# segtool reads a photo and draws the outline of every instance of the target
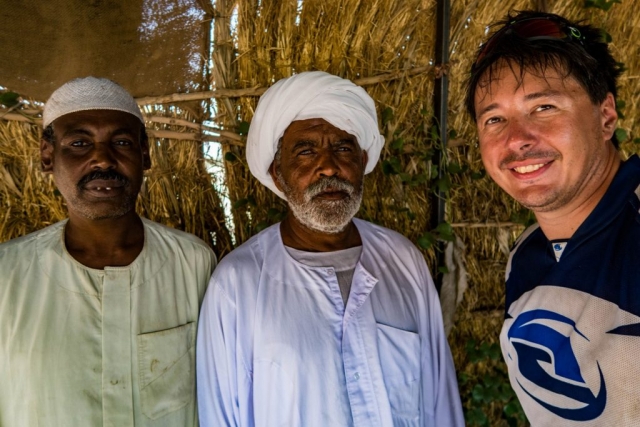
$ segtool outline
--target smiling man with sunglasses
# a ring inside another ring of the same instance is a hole
[[[510,195],[534,213],[538,222],[520,235],[509,258],[506,274],[506,314],[501,336],[501,343],[511,382],[533,426],[627,426],[640,424],[640,390],[636,379],[640,374],[640,246],[640,160],[636,155],[623,162],[616,146],[616,81],[621,71],[597,29],[546,13],[522,12],[497,24],[498,29],[480,48],[471,71],[467,95],[467,108],[477,123],[482,160],[491,178]]]

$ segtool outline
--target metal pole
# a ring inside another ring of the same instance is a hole
[[[449,41],[450,13],[450,0],[437,0],[437,19],[435,55],[436,73],[434,92],[434,115],[435,125],[438,130],[440,148],[433,160],[434,166],[439,169],[438,178],[443,178],[444,174],[440,166],[443,162],[448,139],[447,130],[448,84]],[[445,196],[437,189],[432,197],[431,210],[431,229],[435,228],[445,220]],[[444,242],[437,242],[435,247],[436,251],[436,268],[433,274],[436,287],[439,293],[441,287],[443,274],[438,269],[444,265]]]

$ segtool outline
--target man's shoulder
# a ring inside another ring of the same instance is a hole
[[[253,274],[256,270],[261,268],[266,254],[265,248],[274,242],[269,243],[268,241],[278,238],[275,227],[279,227],[278,223],[258,233],[247,240],[224,257],[217,268],[223,275],[227,270],[242,271],[246,274]]]
[[[353,218],[360,233],[365,234],[365,238],[370,236],[374,239],[367,239],[369,244],[370,243],[378,245],[381,244],[388,244],[391,251],[392,250],[413,250],[418,251],[417,247],[405,236],[394,230],[360,219]]]
[[[40,239],[52,238],[57,238],[57,234],[61,233],[61,227],[62,229],[68,220],[63,220],[36,231],[30,233],[26,235],[9,240],[0,244],[0,264],[3,261],[8,262],[12,258],[11,255],[21,255],[23,256],[33,248],[35,251],[35,246]]]
[[[183,250],[191,250],[200,252],[213,253],[212,249],[200,238],[192,234],[163,225],[145,218],[142,218],[143,223],[149,239],[157,239],[161,240],[165,243],[170,244],[176,249],[180,248]]]

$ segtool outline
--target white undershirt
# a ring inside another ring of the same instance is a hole
[[[343,301],[346,306],[356,265],[360,257],[362,250],[362,246],[353,247],[348,249],[329,252],[310,252],[298,250],[287,246],[285,246],[288,253],[297,261],[311,267],[331,267],[335,270]]]

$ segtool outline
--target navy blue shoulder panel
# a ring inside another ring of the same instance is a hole
[[[506,309],[522,295],[538,286],[550,285],[569,288],[585,292],[616,304],[622,309],[640,316],[640,212],[638,211],[640,204],[636,190],[640,182],[640,159],[635,156],[623,164],[606,194],[596,208],[580,227],[569,241],[560,261],[556,262],[551,245],[540,229],[536,230],[517,247],[512,255],[511,270],[506,286]]]

